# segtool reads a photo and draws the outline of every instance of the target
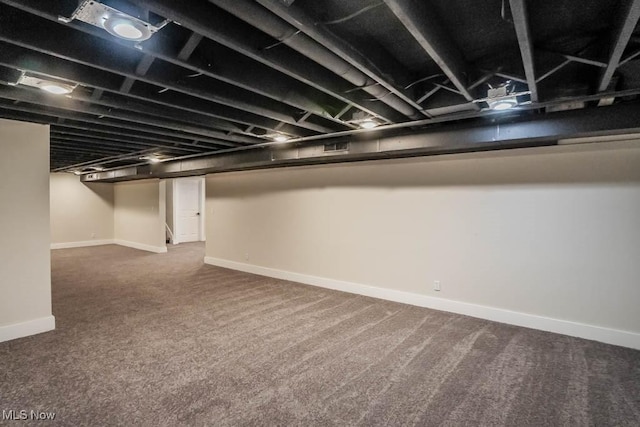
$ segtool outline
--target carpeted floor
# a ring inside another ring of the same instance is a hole
[[[116,246],[52,251],[53,310],[57,323],[56,331],[0,344],[0,409],[56,411],[56,423],[67,425],[288,425],[565,426],[640,426],[640,351],[485,321],[467,317],[286,282],[204,265],[204,245],[187,244],[170,248],[170,254],[152,254]]]

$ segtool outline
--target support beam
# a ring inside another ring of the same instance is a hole
[[[468,75],[467,66],[461,53],[441,26],[437,18],[432,11],[426,10],[425,2],[420,0],[384,0],[388,7],[405,27],[422,48],[436,63],[467,101],[472,101],[474,98],[467,88]]]
[[[135,73],[136,75],[141,76],[145,76],[153,63],[154,63],[155,59],[155,57],[148,55],[145,54],[140,60],[136,68]]]
[[[303,116],[298,119],[298,122],[301,122],[306,120],[311,116],[311,112],[305,112]]]
[[[178,59],[182,61],[187,61],[190,57],[193,52],[197,47],[203,38],[203,36],[197,33],[192,32],[189,38],[180,51],[177,56]]]
[[[93,69],[88,66],[71,62],[41,53],[32,51],[0,41],[0,50],[4,51],[0,59],[0,65],[12,68],[19,68],[45,75],[51,70],[55,70],[56,75],[95,89],[90,101],[97,104],[106,105],[110,99],[114,99],[114,94],[105,95],[107,91],[124,95],[128,98],[119,101],[127,104],[131,103],[130,98],[163,106],[160,113],[169,111],[182,110],[171,114],[173,117],[186,116],[187,121],[197,117],[204,119],[209,126],[228,131],[232,130],[237,133],[242,133],[237,125],[227,120],[234,119],[235,123],[250,125],[267,130],[279,122],[252,114],[239,111],[232,111],[208,100],[173,91],[169,93],[159,94],[148,86],[143,85],[125,94],[120,93],[121,85],[119,76],[105,71]],[[291,126],[286,131],[293,135],[303,136],[306,132]],[[23,58],[28,56],[31,60],[27,63],[23,63]],[[320,127],[315,130],[325,129],[328,133],[332,129]],[[316,128],[316,125],[310,126]]]
[[[366,58],[346,43],[316,23],[294,6],[288,7],[279,1],[265,0],[255,0],[269,11],[262,9],[251,0],[209,0],[214,4],[242,19],[250,19],[250,24],[276,38],[286,45],[327,68],[337,75],[352,83],[409,118],[415,119],[423,116],[420,106],[378,73],[375,66]],[[287,37],[296,32],[301,32],[295,37]],[[371,86],[374,82],[380,85]]]
[[[573,61],[570,59],[565,59],[565,60],[554,67],[539,77],[537,78],[536,83],[538,83],[542,81],[551,76],[563,68],[571,63]]]
[[[640,56],[640,50],[636,50],[636,51],[630,54],[625,58],[621,60],[619,65],[621,66],[627,63],[628,62],[633,60],[639,56]]]
[[[123,82],[120,88],[119,92],[125,94],[129,93],[135,82],[135,79],[131,77],[126,77]]]
[[[522,58],[527,83],[530,93],[530,98],[533,103],[537,103],[539,99],[538,94],[535,73],[535,69],[532,40],[529,27],[528,13],[527,9],[526,0],[510,0],[511,11]]]
[[[164,178],[243,170],[394,158],[445,154],[554,145],[561,139],[580,137],[593,137],[617,134],[640,133],[640,123],[637,119],[640,114],[640,103],[628,103],[599,108],[557,112],[546,116],[526,117],[515,120],[498,120],[492,123],[482,120],[428,130],[418,134],[391,136],[361,140],[351,140],[348,149],[339,154],[328,156],[324,153],[323,144],[336,142],[333,140],[316,141],[312,143],[279,147],[274,144],[262,145],[260,149],[228,150],[217,155],[198,159],[190,156],[145,168],[141,174],[136,171],[129,175],[112,172],[98,173],[81,179],[86,182],[95,181],[111,182],[149,177]]]
[[[94,159],[86,161],[72,163],[66,166],[58,167],[52,170],[52,172],[70,171],[71,170],[81,168],[86,168],[95,165],[105,166],[112,163],[117,162],[128,161],[126,160],[136,159],[140,156],[152,153],[154,151],[146,149],[132,152],[124,154],[103,157],[99,159]]]
[[[59,99],[46,96],[39,92],[0,85],[0,97],[5,99],[16,100],[64,110],[121,120],[127,122],[138,123],[209,138],[216,138],[229,141],[229,145],[234,146],[255,143],[256,140],[235,135],[229,135],[213,129],[209,129],[176,120],[172,121],[154,116],[111,108],[93,104],[89,104],[71,99]]]
[[[179,145],[169,145],[165,144],[159,145],[158,142],[150,140],[146,140],[131,136],[127,138],[117,137],[107,134],[91,132],[85,132],[71,131],[54,127],[51,127],[51,136],[56,135],[63,138],[81,139],[80,138],[97,143],[112,144],[121,148],[131,149],[137,146],[141,149],[145,147],[148,148],[157,148],[168,149],[174,151],[179,151],[195,153],[201,152],[201,150]]]
[[[142,132],[163,137],[175,138],[179,141],[184,139],[191,140],[196,139],[211,144],[216,147],[236,147],[236,144],[212,138],[204,137],[199,137],[193,138],[193,136],[182,132],[178,132],[138,123],[132,123],[104,118],[99,118],[94,115],[83,114],[36,104],[26,103],[17,105],[10,101],[5,100],[0,97],[0,110],[8,111],[52,117],[50,123],[55,123],[58,117],[63,117],[67,119],[87,124],[102,126],[107,126],[113,129],[125,129],[137,132]]]
[[[589,65],[595,66],[596,67],[605,68],[607,67],[607,63],[587,58],[579,57],[581,56],[567,55],[563,55],[565,58],[574,62],[583,63]]]
[[[93,101],[97,101],[100,99],[104,92],[104,90],[99,88],[94,88],[91,96],[91,100]]]
[[[640,0],[625,0],[621,2],[623,6],[622,13],[621,22],[614,37],[606,67],[600,78],[597,91],[601,92],[607,90],[614,74],[618,67],[625,49],[631,37],[640,17]]]

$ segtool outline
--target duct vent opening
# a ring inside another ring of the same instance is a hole
[[[340,143],[325,144],[324,147],[324,152],[327,153],[335,152],[348,151],[349,147],[349,143],[347,142],[338,142]]]

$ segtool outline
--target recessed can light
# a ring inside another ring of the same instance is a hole
[[[363,129],[372,129],[378,126],[378,123],[372,119],[368,119],[359,123],[359,126]]]
[[[171,21],[167,19],[158,23],[147,22],[136,17],[136,15],[143,15],[144,9],[131,5],[133,9],[139,12],[133,12],[133,15],[124,12],[95,0],[79,0],[77,8],[70,17],[60,16],[58,19],[63,22],[69,23],[76,19],[91,25],[102,28],[117,37],[136,42],[141,42],[150,38],[153,34],[161,29]]]
[[[16,85],[23,85],[39,89],[55,95],[66,95],[71,93],[78,85],[67,82],[59,81],[56,79],[50,79],[47,77],[39,77],[30,73],[22,72],[22,74],[16,83]]]
[[[502,111],[510,109],[518,105],[518,101],[517,101],[516,97],[506,97],[508,98],[496,99],[487,101],[490,109],[497,111]]]
[[[39,85],[40,89],[52,94],[61,95],[68,94],[72,92],[73,88],[67,85],[60,84],[56,83],[46,83]]]
[[[142,31],[141,31],[129,22],[123,22],[117,24],[113,26],[113,31],[118,35],[123,38],[134,40],[140,39],[143,35]]]
[[[111,34],[120,38],[133,41],[144,41],[151,37],[152,33],[145,24],[138,20],[137,19],[118,14],[112,14],[105,19],[103,25],[104,29],[108,31]]]
[[[143,156],[138,158],[141,160],[144,160],[149,162],[152,163],[157,163],[161,162],[161,159],[155,156]]]

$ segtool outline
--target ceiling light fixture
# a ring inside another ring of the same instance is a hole
[[[49,93],[55,94],[58,95],[68,94],[72,92],[73,88],[67,85],[64,85],[56,83],[46,83],[39,87],[43,90]]]
[[[153,33],[149,29],[147,24],[135,18],[118,13],[119,14],[112,14],[105,18],[104,17],[103,27],[106,31],[113,35],[127,40],[136,41],[143,41],[149,39]]]
[[[486,101],[490,109],[494,110],[499,111],[510,109],[518,105],[518,102],[516,96],[509,92],[509,82],[506,84],[497,88],[491,88],[488,90],[487,97]]]
[[[379,120],[375,117],[370,116],[366,112],[362,111],[358,111],[353,113],[352,118],[348,123],[358,126],[362,129],[369,130],[373,129],[377,127],[381,124]]]
[[[151,163],[158,163],[162,161],[159,157],[155,156],[143,156],[138,158],[141,160],[145,160],[150,162]]]
[[[134,21],[116,16],[112,16],[104,21],[104,29],[114,35],[127,40],[145,40],[151,37],[149,30],[145,27]]]
[[[378,126],[380,124],[379,123],[372,119],[368,119],[359,123],[359,126],[363,129],[368,129],[366,130],[372,129]]]
[[[518,102],[515,96],[514,96],[504,98],[491,100],[490,98],[487,102],[491,110],[501,111],[510,109],[518,105]]]
[[[486,103],[491,110],[498,111],[503,111],[522,105],[531,103],[531,101],[526,101],[522,102],[517,99],[521,96],[530,95],[530,91],[524,91],[516,92],[516,86],[511,81],[507,81],[500,86],[495,88],[490,85],[487,94],[487,98],[475,99],[471,102],[478,103]]]
[[[155,25],[101,3],[94,0],[84,0],[76,9],[71,17],[59,17],[60,21],[68,23],[76,19],[81,21],[103,29],[116,37],[131,41],[140,42],[147,40],[154,34],[170,22],[169,20],[165,20]]]
[[[59,81],[47,78],[43,78],[28,74],[23,71],[20,77],[14,85],[22,85],[37,88],[52,94],[59,95],[66,95],[71,93],[77,86],[77,84],[73,84],[66,82]]]
[[[288,141],[289,138],[287,136],[283,135],[277,135],[273,138],[275,142],[277,142],[282,143]]]

